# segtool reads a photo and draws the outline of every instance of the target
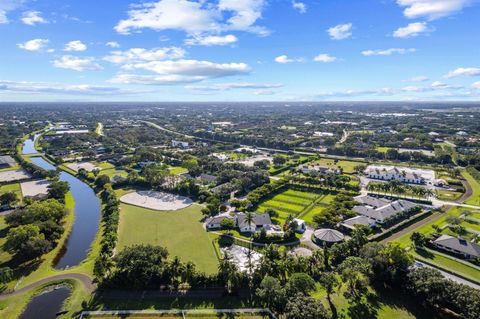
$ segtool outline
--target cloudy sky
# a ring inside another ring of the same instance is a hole
[[[0,0],[0,101],[238,101],[397,100],[479,100],[480,92],[480,5],[478,0],[195,0],[162,0],[158,1],[124,0]]]

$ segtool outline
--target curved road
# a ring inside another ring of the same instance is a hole
[[[93,283],[91,278],[85,274],[77,273],[69,273],[67,274],[63,274],[55,275],[48,277],[42,279],[19,289],[13,292],[4,294],[0,294],[0,300],[4,300],[13,297],[23,294],[31,290],[53,281],[72,279],[75,280],[80,281],[88,293],[95,291],[96,287]]]

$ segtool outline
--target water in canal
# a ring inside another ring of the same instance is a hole
[[[70,293],[70,288],[62,287],[57,289],[45,292],[33,298],[28,304],[24,312],[21,314],[20,319],[55,319],[57,313],[61,310],[63,302],[67,299]]]
[[[24,141],[22,151],[23,154],[33,154],[37,153],[36,149],[35,148],[35,142],[38,138],[41,135],[39,134],[35,134],[33,137]]]
[[[55,268],[60,269],[77,265],[86,258],[87,254],[99,228],[100,215],[101,211],[101,203],[91,187],[68,173],[61,171],[59,180],[68,182],[70,186],[70,191],[75,201],[75,221],[71,232],[63,251],[63,255],[57,261]],[[32,157],[31,159],[34,164],[46,170],[52,170],[56,167],[41,157]]]

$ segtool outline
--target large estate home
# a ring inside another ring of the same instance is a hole
[[[385,198],[380,198],[368,195],[361,195],[354,198],[359,205],[354,206],[352,210],[359,215],[343,221],[341,225],[347,228],[352,229],[356,225],[362,225],[371,227],[377,224],[383,224],[388,220],[402,213],[408,212],[417,207],[419,205],[410,201],[401,199],[393,201]]]
[[[261,231],[263,228],[268,234],[283,235],[282,229],[278,225],[274,225],[268,213],[258,214],[252,214],[252,220],[249,222],[246,214],[240,213],[233,215],[233,216],[227,213],[208,218],[206,222],[206,226],[207,230],[212,230],[221,228],[221,224],[224,219],[229,219],[233,220],[235,227],[237,227],[240,232],[248,232],[253,233]]]
[[[480,256],[480,245],[473,242],[468,241],[464,239],[451,236],[447,235],[442,235],[431,243],[438,248],[455,254],[460,255],[466,259],[472,259]]]
[[[403,169],[393,166],[388,168],[384,168],[373,166],[369,166],[365,171],[365,175],[370,178],[375,179],[390,181],[391,180],[396,180],[407,183],[422,184],[426,182],[424,178],[419,174],[410,170]]]

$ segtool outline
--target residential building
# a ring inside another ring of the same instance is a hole
[[[438,248],[455,254],[460,255],[467,259],[472,259],[480,256],[480,245],[473,242],[468,241],[464,239],[451,236],[447,235],[443,235],[438,238],[431,243]]]
[[[358,214],[366,217],[372,220],[376,223],[383,224],[387,220],[396,216],[396,215],[410,211],[419,205],[415,203],[407,200],[400,199],[393,201],[383,198],[377,198],[372,196],[366,195],[356,196],[355,200],[363,205],[353,206],[353,211]]]
[[[189,143],[184,141],[172,140],[172,146],[175,147],[183,148],[185,149],[189,147]]]
[[[399,168],[394,166],[386,168],[381,168],[373,166],[369,166],[365,171],[365,175],[370,178],[375,179],[390,181],[391,180],[395,180],[406,183],[421,184],[425,184],[425,178],[419,174],[411,170]]]

